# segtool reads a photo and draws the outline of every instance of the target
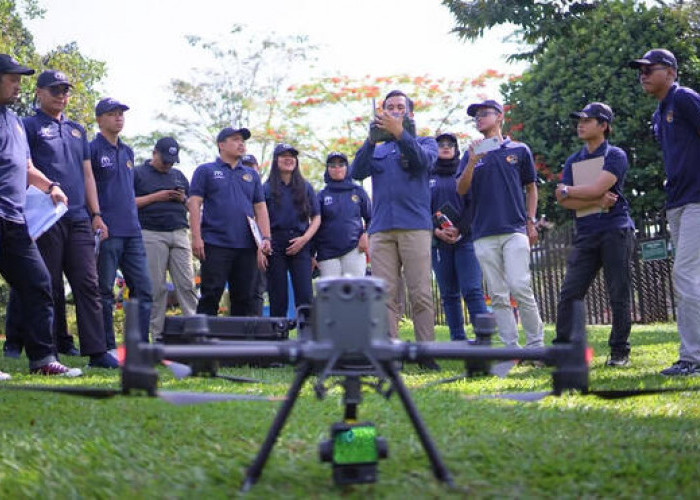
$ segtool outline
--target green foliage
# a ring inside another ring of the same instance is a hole
[[[582,146],[568,113],[581,109],[587,102],[600,101],[608,103],[616,114],[611,142],[627,151],[630,164],[624,193],[630,202],[633,217],[639,218],[663,208],[665,196],[663,190],[664,170],[660,151],[650,132],[650,118],[657,104],[653,98],[644,94],[637,80],[637,73],[627,67],[628,61],[638,57],[651,47],[666,47],[675,53],[680,63],[679,73],[682,83],[696,88],[700,81],[699,53],[700,43],[697,32],[691,29],[688,8],[647,7],[631,0],[606,2],[606,9],[597,9],[571,23],[568,36],[551,40],[546,51],[536,57],[532,66],[519,78],[504,85],[501,90],[511,107],[508,118],[513,135],[531,146],[543,179],[549,182],[540,188],[540,209],[551,220],[562,220],[568,215],[556,205],[552,193],[565,159]]]
[[[98,96],[96,88],[106,73],[105,63],[82,55],[75,41],[57,47],[42,55],[36,52],[32,34],[23,24],[22,16],[17,12],[17,3],[13,0],[0,0],[0,53],[8,53],[14,56],[19,62],[36,70],[36,75],[22,78],[22,92],[19,100],[13,107],[21,116],[32,114],[32,105],[36,84],[36,78],[41,71],[48,69],[62,70],[74,85],[73,93],[66,111],[66,115],[89,128],[95,122],[94,107]],[[30,18],[41,16],[43,11],[35,0],[23,1],[25,15]]]
[[[563,38],[568,36],[574,23],[586,14],[606,2],[601,0],[555,0],[551,1],[525,0],[501,0],[497,1],[481,0],[464,1],[460,0],[443,0],[443,5],[447,6],[456,19],[456,26],[453,30],[461,38],[472,41],[482,36],[486,30],[501,24],[512,24],[518,28],[514,33],[519,39],[530,46],[526,52],[510,55],[511,60],[531,60],[536,56],[543,53],[550,40]]]
[[[442,360],[443,373],[426,373],[407,363],[402,375],[457,487],[453,491],[433,478],[427,458],[395,393],[388,401],[364,387],[359,419],[372,421],[389,445],[389,458],[380,462],[378,483],[341,488],[332,486],[330,465],[318,461],[318,442],[327,438],[329,425],[343,417],[342,392],[336,386],[319,402],[307,381],[257,485],[248,493],[248,498],[571,498],[697,498],[697,466],[700,455],[700,398],[690,392],[608,401],[574,394],[530,404],[501,400],[468,400],[464,397],[497,392],[544,391],[551,389],[550,370],[517,366],[506,379],[478,378],[422,389],[419,385],[463,372],[463,362]],[[0,390],[0,498],[223,498],[236,497],[245,472],[262,443],[279,403],[237,402],[175,407],[156,399],[134,396],[99,401],[53,394]],[[657,373],[676,359],[678,343],[675,325],[633,326],[632,366],[624,369],[604,368],[609,327],[589,327],[589,341],[596,351],[591,370],[591,389],[648,388],[666,386],[698,388],[700,378],[665,379]],[[220,379],[204,378],[177,381],[160,369],[162,389],[284,395],[293,376],[293,368],[226,368],[225,373],[262,379],[268,384],[234,384]],[[92,369],[82,378],[70,380],[27,375],[26,360],[0,360],[2,369],[14,375],[7,385],[42,384],[118,387],[120,377],[113,371]],[[447,328],[437,328],[438,339],[447,341]],[[413,339],[413,331],[403,327],[401,338]],[[85,362],[71,357],[68,362],[79,367]],[[548,325],[546,333],[549,343],[554,329]]]

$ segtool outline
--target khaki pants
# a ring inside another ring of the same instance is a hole
[[[392,230],[375,233],[370,236],[370,253],[373,277],[384,280],[386,285],[389,329],[390,337],[398,338],[398,324],[401,308],[398,298],[398,288],[401,284],[401,276],[402,266],[412,312],[416,341],[434,341],[434,311],[431,284],[431,232],[427,230]]]
[[[183,315],[192,315],[196,313],[197,299],[195,290],[190,240],[187,229],[183,229],[167,232],[143,230],[142,234],[148,262],[148,268],[153,288],[153,302],[149,330],[154,335],[160,335],[163,331],[167,303],[166,270],[169,272],[174,286],[176,296],[182,310]]]

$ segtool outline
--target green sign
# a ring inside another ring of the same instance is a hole
[[[666,259],[668,255],[667,248],[667,243],[665,239],[658,239],[656,240],[652,240],[640,242],[641,253],[643,261],[661,260]]]

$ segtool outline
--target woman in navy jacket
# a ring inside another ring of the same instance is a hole
[[[292,285],[296,306],[310,304],[312,299],[311,252],[310,242],[320,225],[319,204],[312,187],[303,177],[299,169],[298,150],[287,144],[278,144],[275,148],[269,177],[263,186],[270,219],[272,246],[272,254],[269,258],[267,269],[268,293],[270,301],[270,314],[273,318],[286,316],[288,300],[287,272],[291,275]]]
[[[345,276],[360,277],[365,275],[368,241],[366,229],[369,225],[371,216],[371,202],[363,187],[351,181],[348,170],[348,160],[345,154],[338,152],[332,152],[327,157],[324,178],[326,185],[317,195],[321,213],[321,225],[314,239],[317,260],[322,277],[336,277]]]
[[[475,315],[487,312],[482,289],[482,273],[475,255],[470,228],[471,223],[470,194],[460,196],[456,190],[456,174],[460,157],[457,139],[454,134],[444,133],[435,138],[438,144],[438,158],[430,176],[431,210],[434,216],[434,236],[432,252],[432,261],[450,334],[451,340],[465,340],[464,320],[462,298],[466,301],[470,318],[473,323]],[[439,211],[452,219],[453,228],[443,228],[434,215]]]

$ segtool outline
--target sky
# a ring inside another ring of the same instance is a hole
[[[517,50],[515,44],[502,42],[509,29],[501,28],[473,43],[462,42],[450,31],[454,25],[452,14],[437,0],[257,0],[253,1],[229,0],[122,0],[118,2],[95,0],[38,0],[46,12],[43,19],[27,21],[39,51],[44,52],[58,45],[76,41],[83,54],[107,62],[108,73],[100,90],[130,106],[124,131],[126,135],[146,134],[158,128],[155,115],[168,106],[167,83],[173,78],[187,78],[193,68],[201,63],[202,53],[186,44],[185,35],[193,34],[209,38],[225,33],[237,22],[255,31],[308,35],[309,42],[319,46],[316,68],[299,68],[300,78],[345,74],[350,76],[408,74],[452,78],[474,77],[490,68],[513,74],[521,73],[525,66],[507,64],[504,56]]]

